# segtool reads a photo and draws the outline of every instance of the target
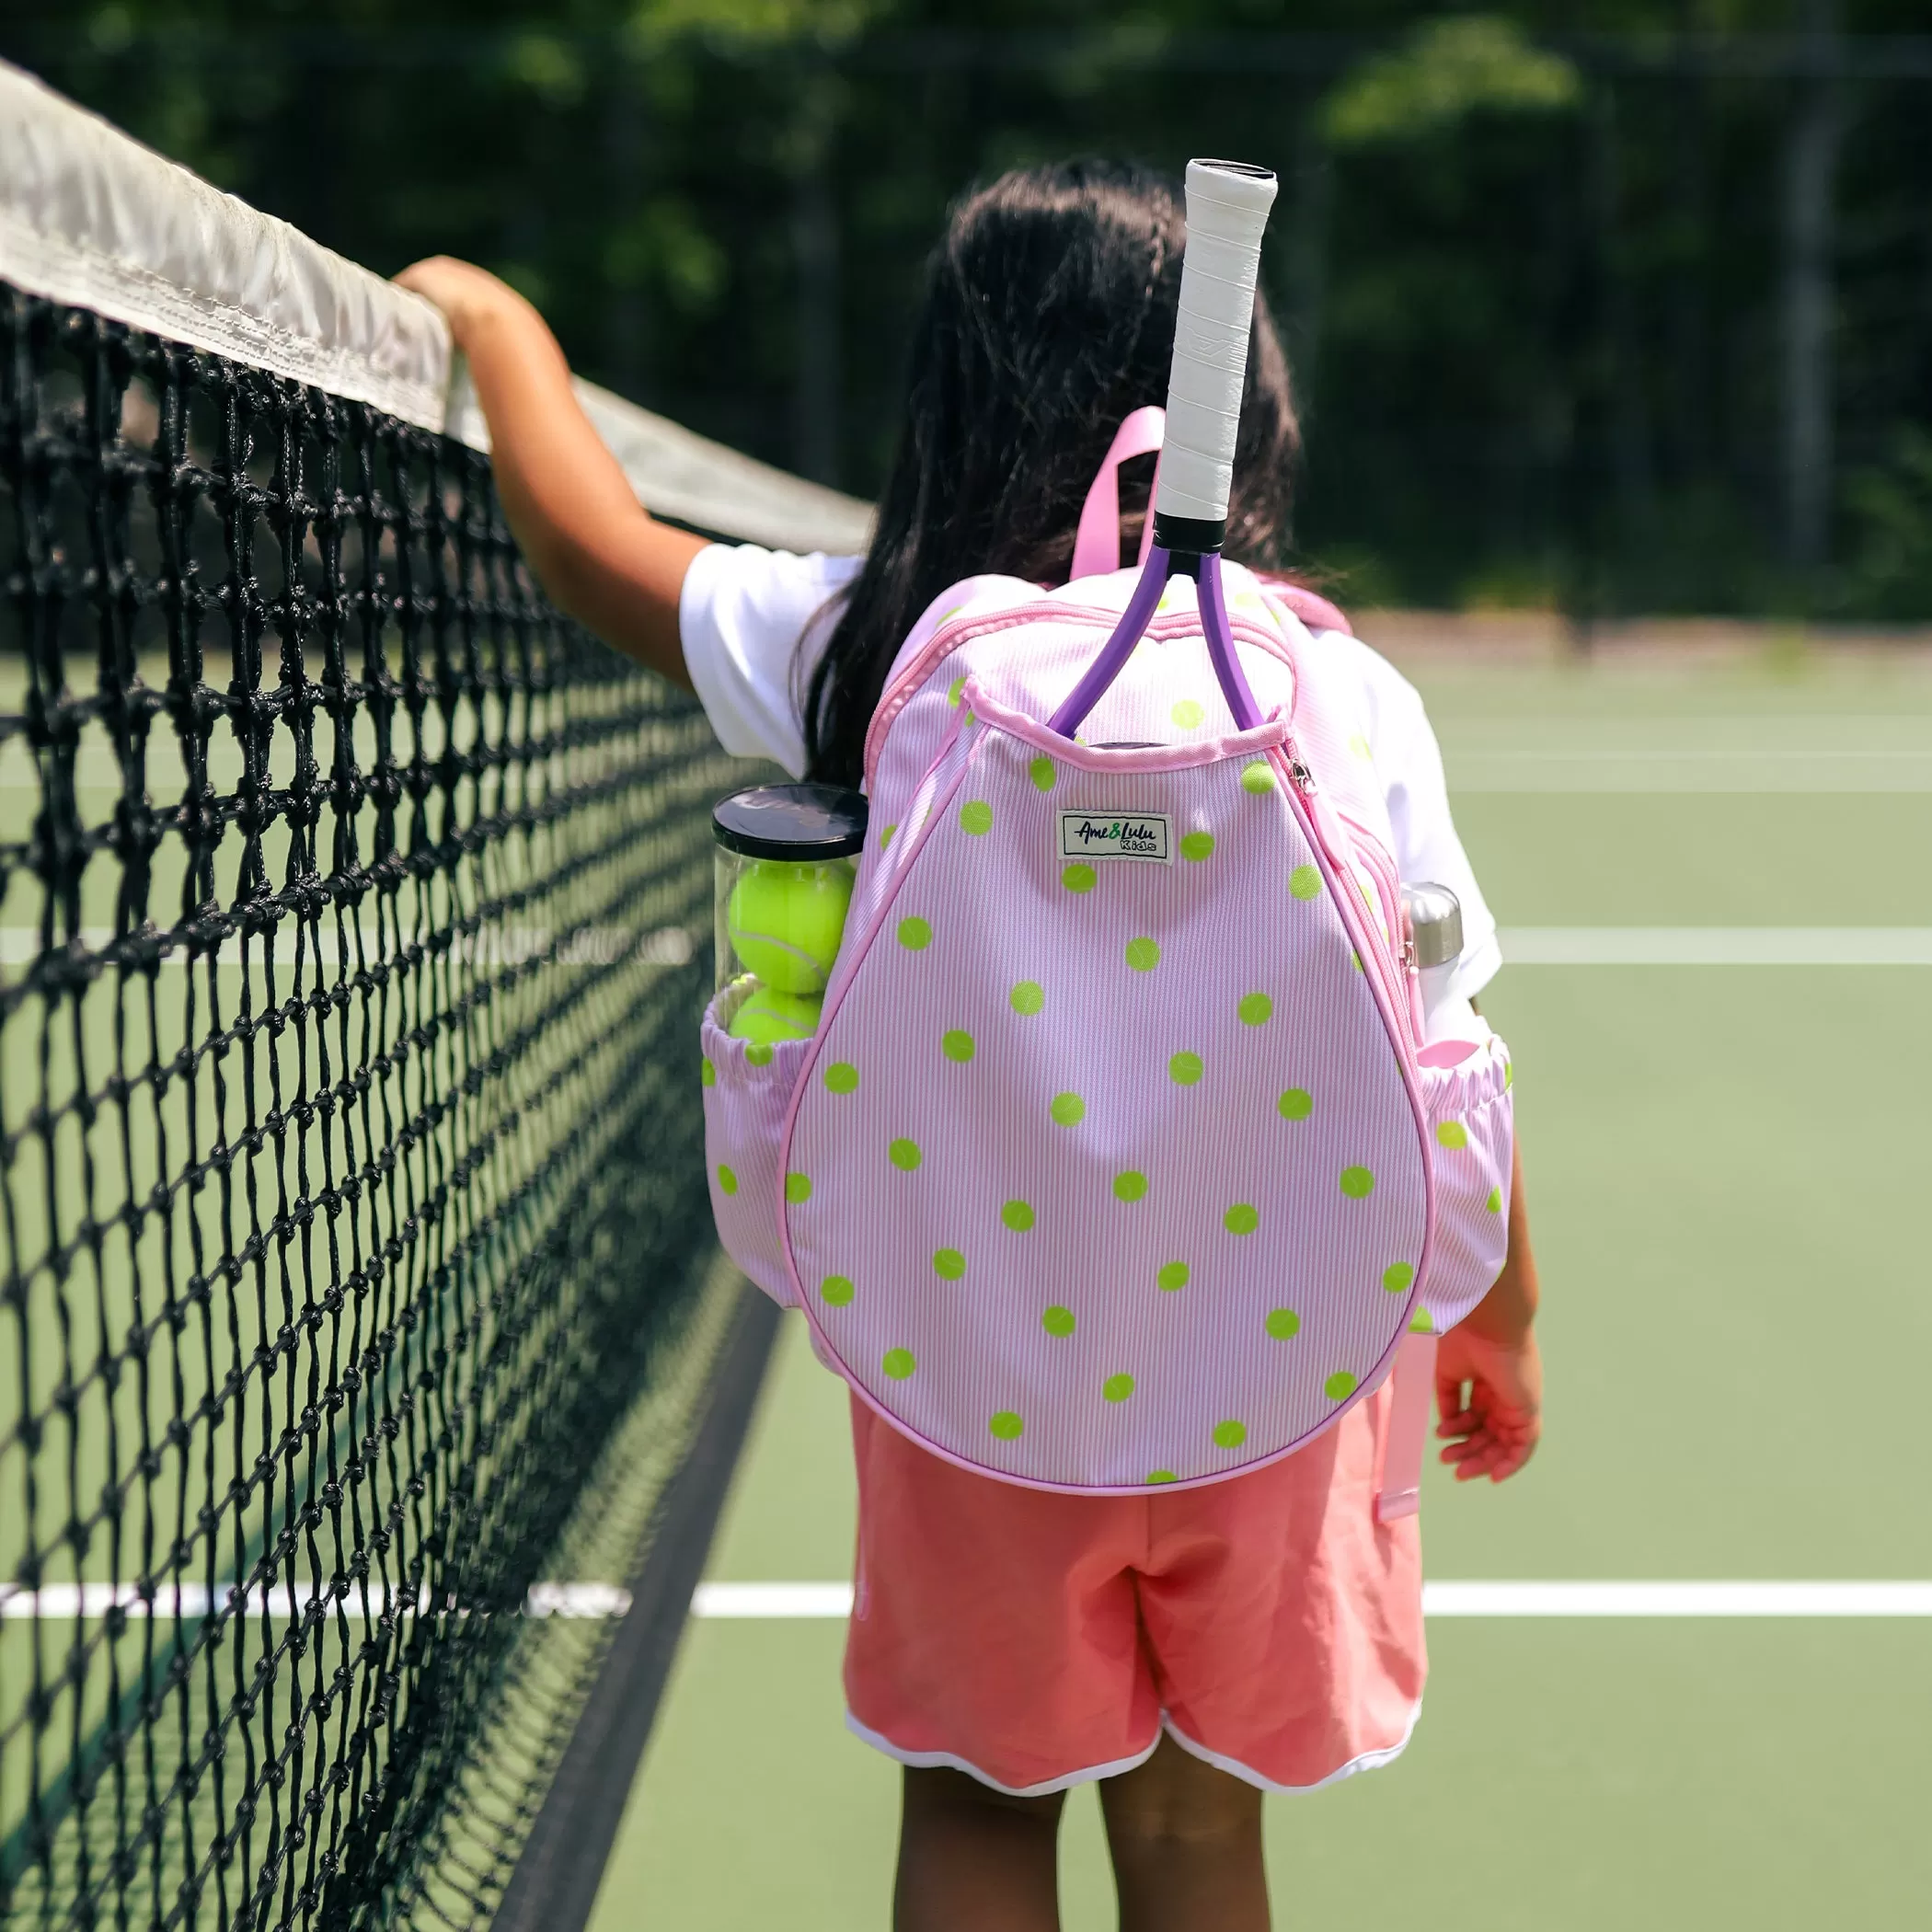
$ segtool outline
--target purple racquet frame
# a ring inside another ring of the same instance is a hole
[[[1171,575],[1190,575],[1197,581],[1202,629],[1213,666],[1237,730],[1250,730],[1264,720],[1236,658],[1228,621],[1218,551],[1197,554],[1169,551],[1156,544],[1150,551],[1129,604],[1109,640],[1048,723],[1048,728],[1069,740],[1118,677],[1145,632]]]

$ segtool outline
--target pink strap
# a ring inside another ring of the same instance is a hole
[[[1392,1408],[1384,1451],[1382,1477],[1376,1508],[1377,1520],[1385,1524],[1419,1512],[1421,1463],[1428,1436],[1437,1342],[1436,1334],[1410,1332],[1402,1337],[1392,1375]]]
[[[1120,539],[1119,467],[1123,461],[1161,449],[1167,413],[1158,406],[1146,406],[1131,412],[1121,424],[1086,499],[1076,535],[1069,581],[1119,569]],[[1142,537],[1139,562],[1144,565],[1152,542],[1153,520],[1151,508]]]

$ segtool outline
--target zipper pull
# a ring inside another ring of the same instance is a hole
[[[1283,749],[1288,764],[1289,775],[1297,790],[1305,796],[1313,795],[1317,789],[1317,782],[1311,769],[1301,757],[1298,749],[1291,739],[1283,743]]]

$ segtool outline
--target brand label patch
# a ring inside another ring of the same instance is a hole
[[[1170,820],[1167,814],[1108,811],[1104,809],[1065,810],[1057,811],[1059,857],[1066,860],[1130,860],[1171,864]]]

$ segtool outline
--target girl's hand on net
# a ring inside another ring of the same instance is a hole
[[[1541,1432],[1541,1363],[1534,1335],[1527,1331],[1505,1340],[1481,1334],[1472,1319],[1446,1332],[1438,1342],[1436,1374],[1440,1422],[1437,1434],[1447,1441],[1441,1460],[1454,1466],[1458,1482],[1485,1477],[1499,1483],[1520,1470],[1535,1450]]]
[[[398,285],[430,300],[445,316],[455,342],[462,347],[478,318],[495,309],[521,303],[522,298],[498,277],[471,263],[443,255],[421,259],[401,271],[395,279]]]

